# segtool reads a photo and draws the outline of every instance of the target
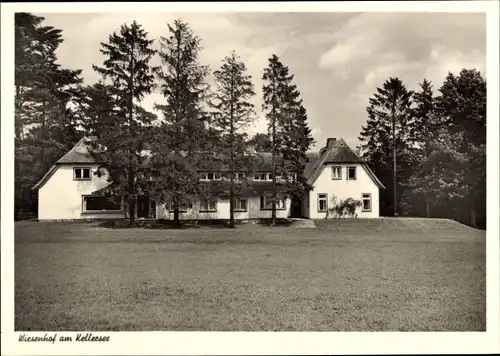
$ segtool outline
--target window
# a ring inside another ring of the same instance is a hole
[[[265,181],[271,181],[273,176],[272,173],[260,172],[258,172],[254,174],[254,180]]]
[[[215,199],[211,199],[201,202],[200,212],[216,212],[217,210],[217,200]]]
[[[185,212],[187,212],[188,208],[190,209],[192,208],[192,204],[187,202],[188,201],[182,200],[184,201],[179,202],[179,211],[180,213]],[[167,205],[169,212],[174,212],[174,204],[171,200],[171,202],[167,203]]]
[[[91,170],[90,168],[74,168],[74,180],[91,180],[91,178],[90,174]]]
[[[347,180],[356,180],[356,167],[354,166],[352,167],[348,167],[347,172]]]
[[[295,173],[292,173],[288,174],[288,181],[291,182],[296,182],[297,180],[297,174]]]
[[[328,208],[328,201],[327,194],[318,194],[318,212],[326,212]]]
[[[342,173],[341,175],[342,169],[342,167],[340,166],[333,166],[332,169],[332,180],[341,180],[342,178]]]
[[[264,196],[261,196],[260,201],[260,209],[263,210],[268,210],[272,209],[272,198]],[[277,198],[276,205],[276,209],[279,210],[284,210],[286,207],[285,201],[286,200]]]
[[[241,180],[245,179],[245,173],[243,172],[235,172],[234,175],[234,179],[237,180]]]
[[[362,211],[365,212],[371,212],[371,194],[365,193],[363,194],[362,195]]]
[[[87,196],[83,196],[82,212],[117,212],[121,211],[121,198],[117,197],[109,197]]]
[[[217,172],[201,172],[200,175],[200,180],[206,181],[217,180],[221,180],[221,173]]]
[[[247,199],[245,198],[236,198],[234,202],[234,211],[247,211]]]

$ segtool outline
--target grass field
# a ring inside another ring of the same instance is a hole
[[[373,220],[349,222],[320,221],[316,229],[298,229],[291,227],[269,228],[258,226],[242,226],[235,230],[210,228],[182,230],[120,229],[101,228],[97,223],[16,223],[15,252],[15,331],[42,330],[111,330],[316,331],[485,331],[485,232],[472,230],[447,222]]]

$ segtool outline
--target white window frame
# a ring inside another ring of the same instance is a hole
[[[234,172],[234,180],[244,180],[246,176],[245,172]]]
[[[348,166],[346,170],[346,179],[349,180],[357,180],[357,167],[355,166]],[[354,178],[350,178],[349,175],[349,171],[352,169],[354,169]]]
[[[200,181],[218,181],[222,180],[222,174],[219,172],[200,172]]]
[[[342,166],[332,166],[331,169],[331,179],[334,180],[342,180]],[[338,173],[338,174],[336,173],[337,171]]]
[[[234,211],[237,212],[244,212],[248,211],[248,199],[246,198],[235,198],[234,201]],[[241,202],[244,201],[245,201],[245,206],[243,209],[241,206]]]
[[[255,172],[253,180],[256,181],[272,181],[272,172]],[[262,179],[262,176],[266,177],[264,178],[266,179]]]
[[[121,199],[120,204],[120,209],[102,210],[91,210],[87,209],[87,203],[86,199],[89,198],[94,198],[94,196],[90,195],[82,195],[82,213],[93,213],[97,214],[102,213],[119,213],[123,212],[123,202]]]
[[[272,202],[271,202],[267,200],[271,200],[271,197],[263,196],[262,196],[260,198],[260,210],[272,210]],[[286,202],[284,198],[283,198],[276,200],[276,210],[286,210]]]
[[[88,181],[92,179],[92,169],[89,167],[74,167],[73,170],[73,180],[80,181]],[[89,174],[88,178],[84,178],[84,174],[83,174],[85,170],[88,170]],[[80,172],[80,178],[78,178],[76,173],[77,171],[78,169]]]
[[[320,212],[327,212],[328,210],[328,194],[326,193],[318,193],[317,198],[317,211]],[[320,201],[325,201],[325,208],[324,210],[320,208],[321,206]]]
[[[200,202],[200,212],[217,212],[217,198],[211,198]],[[213,207],[211,206],[212,204],[213,202]]]
[[[185,200],[179,202],[179,213],[185,213],[190,209],[192,208],[190,204]],[[167,206],[169,213],[173,213],[174,211],[173,201],[171,201],[167,203]]]
[[[363,193],[362,196],[362,212],[371,212],[372,210],[372,202],[371,193]],[[369,209],[365,209],[365,204],[364,206],[365,201],[368,201],[369,203]]]
[[[200,180],[203,181],[208,181],[208,173],[206,172],[201,172],[200,175]]]

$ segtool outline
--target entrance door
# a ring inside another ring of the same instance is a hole
[[[292,197],[291,202],[291,209],[290,214],[292,218],[297,218],[302,217],[302,202],[300,198],[298,197]]]
[[[137,199],[137,217],[140,218],[149,218],[150,216],[150,198],[147,196],[139,196]]]

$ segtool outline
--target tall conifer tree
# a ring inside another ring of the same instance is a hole
[[[189,207],[195,201],[205,197],[205,193],[199,183],[199,169],[212,159],[213,148],[216,143],[211,140],[207,126],[207,115],[205,105],[209,87],[206,80],[208,73],[208,67],[199,63],[200,45],[201,39],[194,34],[188,24],[180,20],[176,20],[172,25],[168,24],[169,36],[161,37],[159,54],[162,61],[162,69],[158,76],[161,92],[164,98],[163,103],[155,105],[162,115],[161,121],[156,133],[156,137],[153,150],[156,154],[154,158],[154,166],[161,177],[154,186],[154,195],[158,203],[165,204],[174,214],[174,222],[175,226],[180,226],[179,213],[181,207]]]
[[[392,187],[392,194],[384,197],[388,206],[391,207],[391,213],[396,217],[399,212],[398,201],[401,194],[398,190],[398,184],[406,182],[409,177],[416,158],[415,152],[417,140],[412,105],[413,92],[407,89],[399,78],[389,78],[369,100],[367,111],[369,117],[367,123],[363,128],[359,138],[361,142],[360,149],[363,159],[375,167],[376,174],[380,177],[385,185]],[[391,203],[387,201],[390,196]],[[389,213],[386,209],[385,213]]]
[[[255,94],[254,87],[251,81],[251,76],[246,73],[246,67],[233,50],[230,56],[225,57],[222,65],[219,70],[214,72],[216,87],[217,87],[211,105],[215,110],[212,125],[219,133],[221,137],[219,148],[223,158],[228,163],[229,173],[230,227],[234,227],[235,188],[240,186],[245,182],[238,182],[235,185],[235,173],[239,171],[243,168],[246,171],[244,155],[245,153],[245,146],[241,130],[247,127],[255,118],[254,106],[250,101]]]
[[[264,69],[263,99],[264,99],[263,109],[268,120],[268,134],[271,140],[272,170],[272,225],[276,225],[276,200],[283,198],[277,188],[277,177],[284,180],[289,192],[298,195],[307,188],[302,178],[302,171],[307,161],[306,152],[314,142],[307,124],[307,116],[306,111],[302,104],[297,86],[293,83],[294,75],[289,73],[289,69],[280,60],[277,55],[272,55],[269,59],[268,67]],[[290,180],[291,173],[295,174],[299,180]]]
[[[101,43],[101,52],[107,57],[101,67],[94,65],[93,67],[114,89],[114,103],[115,107],[114,118],[101,133],[96,142],[100,147],[106,147],[105,151],[100,154],[102,165],[109,173],[109,179],[112,183],[106,191],[124,197],[127,207],[130,226],[134,225],[136,199],[138,195],[144,195],[142,179],[150,179],[147,170],[147,157],[140,155],[149,139],[148,131],[143,128],[150,126],[153,119],[152,116],[139,109],[138,104],[145,96],[154,90],[154,76],[158,69],[150,64],[151,60],[156,52],[152,47],[154,40],[150,40],[146,31],[135,20],[130,26],[125,24],[121,26],[119,33],[111,34],[107,43]],[[99,169],[97,174],[102,174],[103,170]]]
[[[15,166],[16,188],[16,213],[21,210],[33,210],[35,199],[29,192],[34,183],[43,176],[52,164],[62,155],[73,146],[77,139],[76,125],[74,113],[71,109],[70,104],[75,97],[75,92],[82,81],[81,70],[71,70],[63,68],[57,63],[56,49],[63,42],[61,30],[44,24],[45,18],[28,13],[16,13],[15,18]]]

